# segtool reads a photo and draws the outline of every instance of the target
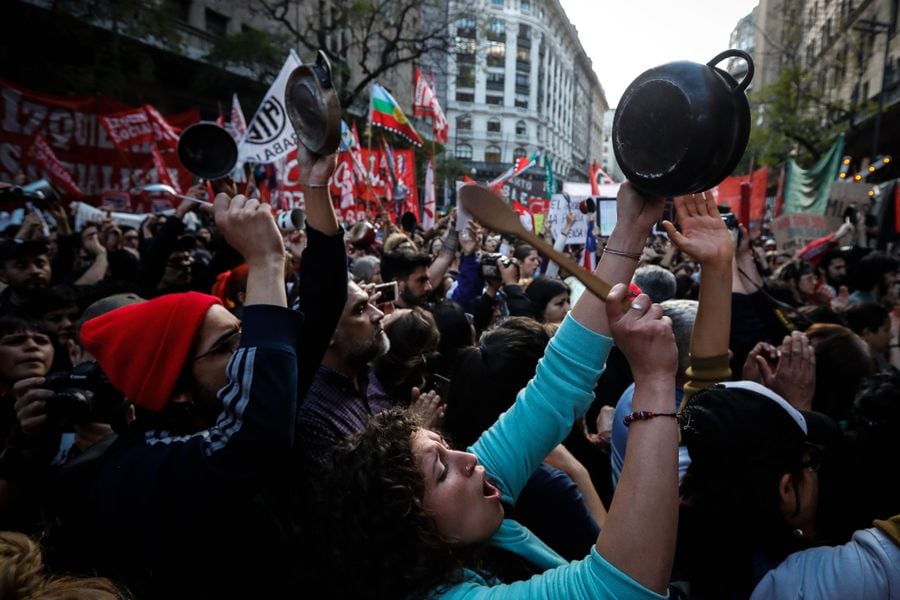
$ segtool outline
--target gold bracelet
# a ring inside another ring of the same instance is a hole
[[[625,251],[613,249],[605,246],[603,252],[632,259],[638,261],[641,259],[642,255],[641,253],[630,253]]]

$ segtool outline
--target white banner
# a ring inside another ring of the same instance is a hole
[[[238,166],[247,163],[270,163],[285,156],[297,143],[294,130],[287,115],[284,98],[287,80],[295,68],[299,67],[302,63],[296,52],[292,49],[281,70],[247,128],[246,135],[238,148]]]

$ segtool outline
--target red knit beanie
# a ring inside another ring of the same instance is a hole
[[[218,299],[210,295],[190,292],[165,295],[149,301],[125,306],[87,321],[80,330],[83,347],[94,356],[112,384],[134,404],[154,412],[160,412],[172,397],[176,383],[185,366],[207,312],[215,304],[221,304]]]

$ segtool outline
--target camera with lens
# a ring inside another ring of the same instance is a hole
[[[738,219],[734,213],[729,208],[720,206],[719,208],[721,217],[737,243],[740,244],[741,238],[740,224]]]
[[[501,276],[496,262],[501,259],[501,263],[505,268],[511,264],[511,259],[500,253],[487,253],[481,255],[480,263],[482,276],[486,278],[500,278]]]
[[[47,209],[59,199],[47,180],[42,179],[23,186],[13,186],[0,189],[0,201],[5,200],[24,202],[29,202],[39,209]]]
[[[124,423],[128,404],[123,394],[114,388],[96,362],[87,362],[75,366],[71,372],[50,374],[41,387],[56,392],[47,400],[47,412],[50,419],[63,427],[89,422],[116,423]]]

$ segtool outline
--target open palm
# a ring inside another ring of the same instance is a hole
[[[671,240],[681,250],[702,264],[729,264],[734,254],[735,242],[720,215],[710,191],[702,193],[676,197],[674,202],[678,221],[682,232],[677,231],[671,222],[665,220],[664,225]]]

